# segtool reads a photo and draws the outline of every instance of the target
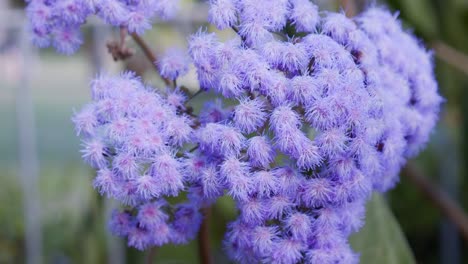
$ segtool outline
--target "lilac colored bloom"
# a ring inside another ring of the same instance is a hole
[[[115,211],[112,212],[111,218],[109,223],[109,227],[112,233],[116,235],[122,236],[126,236],[129,232],[129,228],[132,224],[132,220],[131,215],[127,212],[119,212],[115,210]]]
[[[193,239],[196,235],[198,231],[202,221],[203,216],[200,213],[196,204],[188,203],[178,205],[175,209],[174,218],[175,218],[172,224],[172,228],[174,232],[171,235],[172,242],[176,244],[184,244]]]
[[[99,139],[92,139],[94,140],[85,141],[83,144],[84,148],[82,151],[83,155],[82,156],[85,161],[90,165],[95,168],[105,168],[108,162],[106,158],[107,153],[106,148],[103,142]]]
[[[295,168],[286,166],[288,167],[281,167],[277,168],[273,171],[273,175],[277,178],[280,194],[288,196],[293,196],[294,194],[295,196],[298,191],[303,179],[302,176]]]
[[[356,29],[356,25],[352,20],[348,18],[342,13],[328,13],[323,22],[322,28],[322,32],[332,37],[336,41],[341,44],[346,44],[347,40],[349,37],[350,32]]]
[[[171,239],[172,231],[171,226],[165,223],[162,223],[152,228],[151,244],[155,246],[161,246],[170,243]]]
[[[160,0],[156,1],[149,1],[153,7],[156,13],[160,17],[165,20],[173,18],[176,14],[178,10],[180,0]]]
[[[324,206],[331,203],[333,199],[334,193],[333,183],[329,179],[325,178],[312,178],[314,179],[305,180],[301,186],[302,191],[301,194],[301,199],[306,206],[311,207],[317,207]]]
[[[188,226],[187,218],[190,210],[190,215],[199,219],[198,206],[179,207],[178,211],[172,211],[172,205],[166,204],[161,198],[168,196],[177,196],[186,186],[184,180],[184,161],[176,157],[175,153],[181,150],[192,141],[192,119],[178,112],[185,103],[185,95],[179,91],[171,92],[165,95],[152,92],[142,84],[140,79],[128,72],[116,77],[102,75],[93,81],[92,86],[94,101],[73,117],[77,132],[83,137],[83,157],[86,162],[99,170],[93,184],[100,193],[116,199],[135,210],[135,215],[119,214],[128,217],[121,220],[116,216],[111,225],[116,234],[128,237],[129,245],[142,250],[153,245],[159,246],[172,241],[181,243],[193,238],[193,234],[198,230],[198,226]],[[116,225],[125,220],[126,227]],[[160,236],[154,236],[155,232],[160,232]]]
[[[107,169],[108,168],[104,168],[97,171],[97,175],[93,182],[93,187],[98,190],[98,191],[101,195],[105,195],[108,197],[115,197],[117,185],[117,181],[116,177],[111,170]]]
[[[340,229],[346,234],[350,234],[359,231],[364,224],[365,211],[365,207],[364,203],[360,200],[356,200],[356,201],[349,203],[344,204],[340,209],[341,211],[341,218],[342,220],[340,224]]]
[[[237,107],[235,108],[233,121],[237,128],[246,133],[250,133],[260,128],[264,123],[267,117],[264,111],[265,105],[263,101],[258,99],[251,100],[249,99],[242,99]]]
[[[196,136],[201,149],[206,152],[218,155],[237,155],[245,143],[245,139],[243,135],[236,129],[230,126],[220,124],[210,123],[204,127],[198,130]]]
[[[291,264],[296,263],[300,261],[302,257],[302,252],[305,248],[304,244],[292,238],[286,238],[280,240],[275,243],[270,256],[268,256],[268,262],[272,263],[287,264]]]
[[[240,201],[244,201],[248,199],[251,192],[253,188],[253,183],[252,179],[249,174],[249,169],[247,164],[242,162],[235,158],[232,157],[225,160],[222,164],[220,170],[221,176],[225,178],[229,189],[228,193],[235,199]]]
[[[333,128],[322,132],[317,136],[317,140],[320,152],[324,155],[329,156],[334,156],[338,154],[343,153],[347,148],[346,144],[349,139],[346,134],[342,129],[338,128]]]
[[[320,19],[318,12],[318,7],[311,2],[307,0],[291,0],[292,7],[291,10],[290,18],[293,22],[295,26],[297,31],[308,32],[314,32],[318,23]]]
[[[90,105],[83,107],[83,108],[80,112],[76,113],[72,119],[73,123],[75,124],[76,132],[78,136],[82,134],[89,135],[93,134],[94,132],[94,128],[98,125],[98,121],[96,116],[95,113],[95,109],[94,105]]]
[[[162,76],[169,79],[174,80],[178,77],[185,75],[188,71],[188,63],[184,53],[180,50],[172,49],[166,52],[166,53],[158,62],[161,75]]]
[[[82,38],[81,33],[78,29],[71,27],[66,26],[62,27],[57,27],[53,32],[54,38],[53,45],[58,52],[68,55],[75,53],[79,47],[83,42]]]
[[[185,107],[185,101],[187,100],[187,96],[179,89],[175,89],[173,90],[168,90],[167,93],[167,101],[172,107],[182,109]]]
[[[292,88],[291,97],[292,101],[303,105],[308,104],[313,101],[321,98],[322,94],[319,87],[321,85],[316,80],[316,79],[310,76],[295,76],[291,81]]]
[[[140,196],[142,200],[149,200],[155,197],[158,197],[161,191],[161,187],[159,185],[157,181],[153,176],[149,175],[140,175],[136,180],[136,193]]]
[[[223,96],[228,98],[232,97],[236,97],[240,96],[244,94],[244,92],[242,88],[243,83],[241,77],[240,79],[239,74],[238,74],[230,69],[226,69],[223,73],[220,74],[218,82],[219,82],[217,87],[216,90],[218,90]]]
[[[270,73],[267,75],[263,76],[260,93],[267,95],[267,96],[271,102],[275,107],[280,106],[289,105],[288,97],[290,93],[289,87],[290,83],[289,84],[290,80],[280,73]]]
[[[163,154],[155,158],[150,168],[150,174],[154,176],[157,180],[162,189],[164,194],[174,196],[176,196],[181,189],[183,188],[182,175],[179,170],[180,164],[172,155],[168,154]]]
[[[276,154],[271,144],[266,136],[256,136],[248,139],[248,145],[247,154],[249,157],[249,161],[252,166],[264,167],[264,168],[268,167],[271,162],[273,162],[274,158]]]
[[[250,24],[254,23],[261,27],[265,30],[273,30],[271,31],[279,30],[285,26],[287,18],[288,8],[288,0],[276,0],[273,6],[269,4],[270,8],[265,8],[270,2],[266,0],[254,1],[256,0],[244,0],[239,3],[242,10],[241,17],[241,21],[245,24]],[[247,35],[248,37],[252,37],[251,35]]]
[[[282,106],[275,108],[270,118],[270,124],[275,133],[280,134],[284,132],[291,132],[295,131],[300,128],[301,124],[299,116],[291,107],[287,106]]]
[[[211,0],[208,20],[213,24],[217,26],[221,30],[234,25],[237,20],[237,15],[236,4],[234,0]]]
[[[225,183],[225,182],[221,177],[218,171],[213,167],[206,167],[208,168],[203,168],[200,174],[201,174],[201,182],[203,190],[203,195],[207,198],[211,199],[212,198],[216,198],[222,196]]]
[[[303,70],[307,65],[307,55],[305,50],[302,46],[289,43],[285,43],[282,47],[279,54],[279,67],[284,70],[290,73],[297,73]]]
[[[279,231],[276,227],[266,226],[258,226],[253,230],[252,237],[252,242],[254,251],[261,257],[266,257],[271,254],[273,249],[274,249],[275,243],[279,239],[278,235]]]
[[[306,263],[322,263],[326,264],[337,263],[341,263],[339,262],[346,263],[355,264],[359,263],[359,257],[351,251],[349,245],[342,246],[338,246],[333,248],[325,249],[313,249],[307,252],[306,254],[308,262]]]
[[[103,0],[96,3],[97,15],[103,20],[107,23],[114,26],[118,26],[126,21],[128,16],[129,10],[126,9],[125,5],[122,1],[110,0]]]
[[[69,55],[75,53],[83,42],[81,37],[80,28],[85,24],[88,17],[95,14],[107,24],[117,27],[125,27],[131,32],[141,34],[152,27],[151,24],[152,20],[157,17],[164,19],[168,19],[174,17],[177,12],[179,4],[179,0],[138,1],[116,0],[102,0],[98,1],[78,0],[64,0],[56,1],[34,0],[28,2],[27,12],[34,43],[40,47],[47,47],[52,43],[58,52]]]
[[[258,197],[269,197],[276,193],[278,193],[279,186],[278,185],[278,181],[276,177],[274,177],[273,173],[269,171],[258,171],[252,175],[253,179],[256,182],[255,191]]]
[[[306,214],[297,212],[298,213],[292,213],[285,221],[285,226],[289,231],[294,239],[296,239],[300,241],[307,241],[312,232],[312,222],[313,218],[310,216]]]
[[[238,205],[241,212],[240,217],[240,218],[243,222],[251,224],[255,224],[262,223],[266,217],[266,212],[267,208],[265,208],[265,204],[263,202],[260,198],[250,198],[242,201],[240,201]]]
[[[151,29],[151,24],[149,20],[145,15],[143,12],[133,11],[128,13],[127,24],[128,30],[129,32],[134,33],[141,35],[142,34],[147,30]]]
[[[253,250],[254,248],[251,244],[253,231],[252,228],[238,220],[237,220],[228,224],[227,229],[225,236],[224,244],[228,254],[232,259],[237,261],[241,263],[251,263],[259,260],[254,251]]]
[[[274,195],[269,198],[271,199],[265,200],[266,206],[266,208],[268,208],[267,214],[269,219],[278,219],[282,218],[283,215],[289,213],[292,209],[295,204],[291,201],[292,197],[282,194],[277,194],[279,195]]]
[[[115,156],[113,163],[114,171],[121,177],[127,179],[134,179],[137,175],[139,172],[140,165],[138,164],[138,160],[131,154],[130,153],[122,152]]]
[[[427,140],[428,130],[421,136],[407,136],[421,132],[423,110],[436,117],[439,101],[438,95],[413,97],[408,84],[416,82],[425,83],[434,92],[431,63],[397,23],[386,25],[378,18],[386,12],[370,11],[352,20],[339,13],[327,13],[323,20],[319,20],[317,8],[308,1],[295,0],[283,7],[283,1],[278,1],[267,14],[262,7],[263,1],[239,1],[237,8],[239,33],[243,46],[218,43],[216,36],[207,33],[195,35],[191,45],[198,48],[191,53],[198,72],[210,73],[209,88],[222,97],[240,100],[234,109],[232,123],[246,136],[251,138],[233,152],[221,149],[219,139],[221,131],[206,123],[208,133],[202,138],[213,140],[213,144],[200,139],[202,149],[222,159],[213,161],[220,166],[221,175],[227,179],[227,192],[239,202],[240,220],[260,229],[264,217],[280,221],[278,230],[289,230],[287,234],[275,230],[275,243],[255,246],[248,241],[240,242],[232,237],[237,228],[247,229],[235,224],[226,239],[232,258],[240,262],[273,261],[279,263],[296,263],[302,259],[304,250],[309,249],[305,259],[327,263],[354,263],[359,260],[346,243],[347,237],[362,226],[362,209],[373,190],[384,190],[396,183],[396,176],[405,160],[405,153],[412,142]],[[418,69],[403,56],[394,43],[389,43],[385,34],[401,39],[421,55],[414,59],[428,66],[424,73],[416,74]],[[271,34],[284,26],[283,11],[297,31],[308,33],[297,42],[274,40]],[[270,252],[280,240],[292,247],[289,255],[282,250],[266,259],[265,252]],[[239,159],[244,150],[247,156],[251,169]],[[219,28],[233,26],[220,16]],[[263,107],[246,107],[253,101],[262,101]],[[384,30],[374,30],[373,23],[379,23]],[[223,47],[223,53],[212,53],[219,47]],[[265,217],[261,212],[262,208],[268,208]],[[433,127],[433,120],[423,128]],[[257,201],[260,197],[263,201],[261,207]],[[289,241],[286,235],[292,235],[294,239]],[[266,130],[258,130],[264,123]],[[353,215],[349,208],[357,208]],[[265,230],[261,234],[271,238]]]
[[[151,228],[159,225],[167,221],[169,217],[163,210],[163,206],[167,205],[166,201],[160,200],[155,202],[142,205],[139,209],[137,217],[140,226],[144,228]]]
[[[192,135],[193,130],[190,124],[191,124],[187,117],[179,117],[171,120],[167,122],[167,130],[165,131],[170,137],[169,141],[175,145],[177,145],[181,146],[185,143],[189,142],[190,139]]]
[[[147,249],[150,245],[151,241],[151,235],[149,231],[149,230],[142,228],[138,226],[132,226],[129,231],[128,234],[128,245],[142,251]]]
[[[200,30],[196,34],[192,35],[189,40],[189,45],[188,49],[189,53],[192,58],[195,65],[206,66],[208,65],[203,65],[203,62],[212,58],[212,54],[210,54],[217,46],[217,39],[215,33],[208,33],[204,31]]]
[[[322,157],[320,156],[319,149],[316,145],[309,140],[307,139],[303,139],[305,140],[299,140],[298,144],[299,144],[300,147],[293,151],[297,151],[297,153],[292,153],[293,157],[297,158],[297,162],[296,163],[298,168],[306,170],[311,169],[318,167],[321,163],[322,161]]]
[[[296,73],[304,69],[307,64],[307,56],[303,46],[290,43],[285,43],[277,41],[272,41],[264,44],[261,50],[261,54],[265,57],[269,64],[273,67],[293,73]]]
[[[222,101],[218,99],[213,102],[209,102],[205,103],[205,104],[200,112],[199,117],[199,121],[203,124],[212,123],[216,123],[227,120],[227,119],[229,115],[229,110],[223,107]]]
[[[230,257],[240,263],[356,263],[360,260],[348,245],[348,237],[362,228],[366,202],[374,191],[385,191],[394,186],[406,159],[416,154],[428,140],[436,121],[441,101],[434,78],[431,54],[411,35],[404,31],[395,16],[382,9],[372,8],[352,19],[341,13],[327,12],[321,20],[317,7],[307,0],[210,0],[209,21],[220,29],[233,28],[239,36],[225,42],[215,34],[201,30],[189,38],[188,51],[196,71],[201,91],[210,91],[210,97],[201,110],[192,110],[187,96],[180,88],[168,89],[164,95],[147,87],[134,74],[124,73],[117,77],[101,74],[91,83],[93,102],[74,115],[75,130],[83,139],[83,159],[99,171],[92,185],[102,194],[119,200],[129,210],[114,214],[110,225],[115,233],[128,239],[129,245],[141,249],[170,243],[186,243],[196,236],[203,217],[200,211],[224,195],[232,197],[239,211],[238,218],[229,224],[224,243]],[[127,27],[131,32],[142,33],[156,15],[163,18],[173,13],[177,1],[131,1],[107,0],[88,6],[74,5],[77,1],[68,0],[60,4],[29,3],[28,10],[37,43],[44,46],[52,44],[64,53],[71,53],[80,45],[79,28],[88,15],[95,13],[110,25]],[[157,62],[162,77],[174,80],[186,73],[189,65],[182,53],[171,51]],[[187,198],[182,203],[172,204],[164,202],[168,196],[182,196]],[[275,36],[283,33],[286,26],[298,35],[284,39]],[[56,18],[55,11],[65,9],[70,18]]]

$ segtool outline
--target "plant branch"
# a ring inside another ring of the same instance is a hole
[[[403,171],[403,175],[409,179],[433,204],[436,207],[454,224],[465,241],[468,241],[468,217],[460,206],[445,193],[428,180],[416,166],[410,163],[409,162]]]
[[[190,96],[187,100],[187,102],[190,101],[202,93],[203,93],[203,90],[201,89],[200,88],[197,92]]]
[[[126,38],[128,34],[128,31],[126,27],[121,27],[119,33],[120,31],[120,36],[119,40],[117,40],[109,41],[106,45],[109,52],[112,56],[114,60],[114,61],[123,60],[124,60],[130,57],[134,54],[134,51],[126,46]]]
[[[340,0],[342,6],[344,11],[345,11],[347,17],[353,17],[356,15],[357,15],[358,10],[358,6],[355,0]]]
[[[120,31],[120,44],[119,42],[120,48],[121,48],[125,47],[125,42],[128,32],[127,28],[125,27],[121,27],[119,33]]]
[[[149,250],[147,258],[147,264],[152,264],[154,260],[154,258],[156,251],[156,247],[151,247]]]
[[[441,41],[436,41],[431,45],[435,52],[436,57],[450,65],[454,67],[468,76],[468,55],[461,52]]]
[[[214,263],[211,255],[210,234],[209,229],[210,224],[211,208],[204,208],[202,209],[204,217],[200,230],[198,238],[199,252],[200,262],[203,264],[212,264]]]
[[[241,38],[242,43],[246,44],[244,43],[246,43],[246,39],[244,35],[243,37],[240,33],[240,28],[239,30],[238,26],[234,25],[232,26],[231,27],[236,34]]]
[[[159,68],[157,64],[157,58],[149,46],[138,34],[134,33],[130,34],[134,40],[142,50],[150,62],[154,67],[159,74]],[[174,82],[169,79],[165,78],[161,76],[162,79],[167,86],[175,87],[174,86]]]

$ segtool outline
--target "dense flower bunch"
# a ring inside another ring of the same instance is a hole
[[[170,89],[163,95],[144,86],[138,78],[127,72],[118,77],[100,76],[92,83],[93,101],[73,117],[78,133],[84,138],[83,158],[98,171],[93,185],[102,194],[121,201],[126,209],[113,215],[111,227],[116,234],[127,237],[130,245],[140,249],[167,243],[185,243],[196,235],[202,219],[200,211],[225,194],[233,198],[239,210],[239,217],[229,225],[224,244],[230,257],[240,263],[357,263],[360,257],[349,247],[348,236],[362,227],[366,202],[374,191],[386,191],[398,182],[398,173],[408,157],[415,155],[424,146],[436,122],[441,101],[433,74],[431,56],[412,35],[403,30],[399,21],[385,9],[372,8],[351,20],[343,14],[330,12],[320,16],[317,6],[307,0],[210,0],[209,21],[220,29],[232,28],[238,36],[222,43],[214,33],[200,31],[189,38],[188,52],[196,69],[201,90],[215,93],[216,99],[207,102],[199,113],[194,114],[188,106],[187,95],[177,89]],[[148,20],[156,14],[166,16],[174,5],[174,1],[127,1],[107,0],[103,1],[51,1],[32,1],[28,8],[39,43],[47,44],[52,36],[65,46],[74,38],[57,39],[56,29],[78,28],[90,13],[95,13],[110,24],[127,27],[129,31],[139,33],[149,27]],[[161,76],[172,81],[186,73],[189,65],[183,52],[171,50],[157,62]],[[63,3],[73,15],[65,17],[57,11]],[[187,196],[187,201],[181,203],[169,202],[171,196]],[[228,108],[223,105],[223,98],[236,103]],[[73,51],[68,46],[61,51]]]
[[[151,28],[151,21],[156,17],[163,19],[167,19],[173,17],[177,10],[179,0],[27,0],[28,4],[27,10],[34,43],[40,47],[47,47],[52,44],[59,52],[66,54],[73,54],[79,47],[83,41],[80,28],[86,21],[90,15],[95,14],[103,21],[108,24],[114,26],[127,28],[129,32],[134,32],[140,34]]]
[[[178,196],[185,188],[183,171],[184,165],[183,160],[176,155],[183,152],[183,148],[190,140],[193,131],[191,119],[179,112],[184,103],[185,97],[178,92],[170,92],[164,96],[155,92],[152,88],[144,86],[140,80],[131,73],[125,73],[117,77],[102,75],[95,79],[92,85],[93,102],[87,105],[73,117],[77,133],[83,137],[83,159],[98,171],[93,186],[103,195],[120,201],[126,206],[126,210],[114,214],[110,225],[113,232],[122,236],[127,236],[130,245],[140,249],[153,245],[159,246],[166,243],[184,243],[195,236],[201,222],[200,203],[193,199],[177,204],[169,204],[163,197]]]
[[[308,1],[277,1],[272,5],[270,1],[239,1],[220,0],[211,2],[210,19],[220,30],[232,26],[240,36],[224,43],[218,41],[215,34],[200,32],[190,38],[189,51],[197,70],[201,87],[238,101],[230,119],[204,125],[195,134],[200,146],[199,156],[211,157],[206,166],[210,173],[201,172],[197,177],[204,189],[211,190],[204,195],[222,194],[224,188],[237,203],[240,213],[239,218],[229,225],[225,243],[231,257],[242,263],[301,263],[357,263],[359,258],[349,247],[347,237],[362,227],[365,202],[374,190],[384,191],[392,187],[398,179],[398,173],[408,156],[414,155],[427,142],[429,134],[436,121],[441,99],[437,93],[437,85],[433,77],[431,57],[412,36],[403,31],[398,21],[385,10],[371,9],[352,21],[340,13],[328,13],[322,19],[318,16],[317,7]],[[284,38],[284,29],[289,23],[302,37]],[[212,175],[216,167],[217,178]]]

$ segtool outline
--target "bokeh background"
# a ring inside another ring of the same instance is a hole
[[[139,53],[125,63],[113,62],[105,47],[106,42],[117,37],[117,32],[92,19],[85,29],[86,43],[77,54],[69,57],[56,54],[53,50],[38,50],[30,45],[25,30],[24,1],[0,0],[0,263],[24,263],[27,259],[26,247],[36,248],[27,254],[36,254],[31,263],[145,263],[148,253],[126,248],[123,241],[108,234],[106,221],[113,204],[99,197],[91,186],[93,171],[82,163],[79,152],[80,143],[74,132],[70,119],[72,112],[90,100],[89,80],[102,69],[112,73],[127,68],[144,75],[147,80],[157,86],[158,82],[145,58]],[[357,8],[372,4],[385,4],[392,10],[397,11],[405,26],[413,30],[435,53],[436,71],[441,93],[446,99],[439,123],[426,150],[412,162],[422,175],[450,197],[464,210],[468,209],[468,56],[468,18],[468,0],[403,0],[371,1],[357,0]],[[393,190],[385,195],[385,199],[402,230],[416,263],[468,263],[468,244],[458,230],[440,209],[403,173],[401,183]],[[205,5],[196,1],[184,0],[183,13],[178,20],[167,23],[157,23],[152,31],[144,36],[155,51],[162,51],[171,46],[185,46],[186,37],[202,26],[207,13]],[[211,224],[213,251],[217,263],[228,263],[221,251],[220,243],[226,222],[236,215],[230,200],[221,200],[212,211]],[[198,263],[196,241],[185,247],[165,247],[154,252],[154,263]],[[315,2],[327,10],[339,10],[340,1],[323,0]],[[370,224],[393,225],[392,216],[384,216]],[[386,241],[388,248],[407,244],[399,239]],[[182,81],[192,88],[195,84],[191,76]],[[370,241],[386,234],[370,232]],[[393,234],[400,232],[397,227],[385,231]],[[365,263],[382,263],[379,259],[369,260]],[[392,263],[405,263],[395,258]]]

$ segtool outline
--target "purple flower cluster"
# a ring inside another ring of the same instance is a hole
[[[166,243],[185,243],[195,236],[202,219],[199,209],[201,205],[197,201],[190,198],[185,203],[171,204],[163,198],[178,195],[187,188],[184,173],[185,161],[176,155],[184,152],[184,146],[189,143],[193,132],[191,118],[178,112],[184,99],[178,92],[170,92],[164,96],[147,87],[131,73],[124,73],[117,77],[101,75],[92,82],[92,94],[93,102],[87,105],[73,117],[77,132],[83,139],[82,155],[85,161],[98,171],[93,185],[101,194],[119,201],[127,206],[127,210],[114,214],[111,223],[111,228],[115,234],[128,237],[128,244],[142,250],[152,245],[159,246]]]
[[[318,7],[307,0],[210,0],[209,20],[220,29],[232,28],[239,36],[222,43],[214,33],[200,31],[189,38],[188,52],[196,69],[201,90],[215,92],[216,98],[206,103],[197,115],[188,110],[186,95],[178,89],[170,90],[164,95],[151,90],[132,74],[126,73],[118,77],[100,76],[92,83],[93,102],[73,117],[78,134],[83,137],[83,159],[98,171],[93,185],[102,194],[122,202],[127,208],[113,215],[111,226],[114,233],[128,238],[128,244],[140,249],[167,243],[185,243],[196,235],[202,220],[200,210],[226,194],[235,201],[239,212],[238,218],[229,224],[224,243],[230,257],[240,263],[357,263],[360,257],[349,247],[348,236],[362,228],[366,202],[374,191],[386,191],[398,182],[398,173],[408,157],[415,155],[425,145],[436,122],[442,98],[438,95],[431,56],[412,35],[404,31],[399,21],[385,9],[372,8],[351,20],[341,13],[329,13],[319,16]],[[156,3],[170,9],[172,1],[106,1],[107,5],[80,6],[82,16],[71,22],[57,15],[44,26],[53,28],[67,25],[78,26],[91,13],[96,13],[110,24],[127,26],[129,30],[138,33],[146,27],[144,21],[117,12],[139,12],[146,19],[157,13]],[[188,71],[189,63],[182,52],[171,50],[159,60],[160,75],[173,81]],[[41,15],[54,13],[60,1],[40,1],[30,3],[29,10],[37,24]],[[186,194],[187,201],[177,204],[169,202],[164,198]],[[225,107],[222,99],[228,99],[233,106]],[[293,28],[295,37],[285,33]]]
[[[211,0],[210,21],[220,29],[232,27],[240,36],[225,42],[220,42],[214,33],[198,32],[189,39],[189,52],[196,67],[201,88],[238,101],[229,118],[222,114],[223,109],[211,108],[207,111],[216,111],[220,117],[202,125],[194,135],[200,147],[195,156],[205,159],[205,165],[193,178],[198,180],[206,199],[222,195],[224,189],[236,202],[240,213],[238,219],[229,225],[225,240],[225,245],[231,258],[241,263],[357,263],[359,258],[350,248],[347,239],[350,234],[360,229],[363,224],[364,206],[373,191],[386,191],[398,181],[398,174],[407,157],[414,155],[424,146],[436,122],[441,100],[433,74],[431,56],[414,37],[404,31],[394,16],[385,10],[372,8],[353,20],[340,13],[328,13],[319,18],[316,6],[308,1],[251,1]],[[305,36],[281,39],[288,21]]]
[[[83,41],[80,28],[86,21],[90,15],[95,14],[103,21],[110,25],[127,28],[129,32],[140,34],[151,27],[152,20],[157,17],[163,19],[167,19],[173,17],[177,10],[179,0],[26,0],[28,3],[27,12],[32,33],[33,41],[36,45],[42,48],[53,45],[57,51],[68,55],[73,53],[79,48]]]

